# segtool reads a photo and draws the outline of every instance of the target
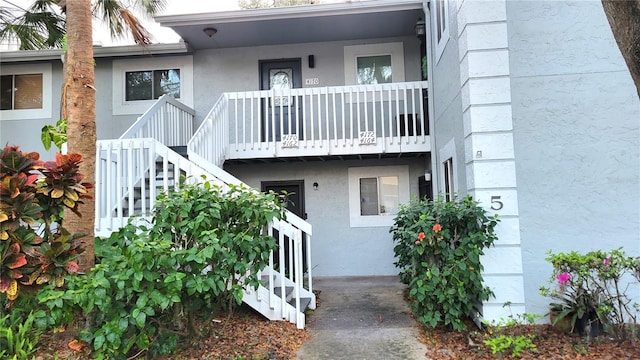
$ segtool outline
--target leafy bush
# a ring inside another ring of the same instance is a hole
[[[65,207],[70,209],[80,216],[77,209],[83,198],[89,198],[88,191],[92,184],[82,183],[83,175],[78,172],[82,157],[74,153],[65,156],[57,152],[55,161],[40,162],[38,152],[25,153],[20,151],[18,146],[6,146],[0,153],[0,294],[5,294],[6,300],[12,301],[17,298],[21,288],[25,286],[39,285],[49,282],[62,287],[64,275],[76,272],[79,268],[75,260],[81,251],[79,239],[83,234],[71,234],[62,227],[62,214]]]
[[[197,317],[223,307],[229,310],[241,303],[245,286],[258,286],[257,270],[261,270],[268,262],[269,254],[275,247],[275,240],[262,231],[273,217],[281,217],[283,210],[273,194],[260,194],[241,187],[231,187],[228,191],[206,183],[202,185],[183,184],[183,189],[159,196],[152,227],[148,228],[129,224],[96,247],[98,263],[89,274],[68,279],[66,292],[50,288],[40,293],[39,298],[48,308],[55,324],[73,322],[74,314],[81,313],[88,321],[89,327],[81,333],[81,339],[92,346],[95,358],[123,359],[132,353],[147,350],[155,354],[168,354],[173,352],[178,343],[174,333],[185,335],[181,319],[185,314],[189,324],[189,336],[199,336],[202,329],[196,329],[192,322]]]
[[[10,359],[19,360],[28,359],[35,354],[39,340],[40,333],[36,328],[34,322],[36,318],[33,312],[24,313],[25,307],[14,309],[8,314],[2,314],[5,312],[0,310],[0,359]]]
[[[492,245],[496,238],[494,229],[498,221],[497,216],[489,217],[484,209],[468,196],[447,203],[442,197],[434,201],[414,200],[409,204],[401,207],[391,231],[396,244],[394,248],[402,281],[409,285],[411,302],[416,317],[424,326],[435,327],[441,323],[456,330],[465,329],[464,319],[472,314],[473,307],[493,295],[489,288],[483,287],[481,274],[482,268],[480,257],[486,248]]]

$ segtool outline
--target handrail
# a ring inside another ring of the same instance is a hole
[[[131,139],[101,140],[97,142],[96,167],[96,235],[106,234],[125,225],[132,215],[137,215],[139,219],[149,218],[153,210],[157,193],[167,191],[171,188],[180,189],[180,176],[186,176],[186,181],[193,183],[206,180],[227,189],[229,184],[243,184],[241,181],[195,154],[190,155],[190,159],[185,158],[153,138],[137,138]],[[285,297],[282,297],[281,316],[295,322],[299,328],[304,328],[304,315],[300,299],[303,293],[312,299],[312,306],[315,306],[315,297],[312,292],[311,262],[307,261],[307,269],[303,268],[303,241],[310,253],[312,230],[311,225],[285,209],[285,217],[281,220],[274,218],[269,226],[268,233],[279,232],[278,241],[281,255],[279,259],[280,272],[279,281],[286,285],[295,287],[294,316],[289,312]],[[285,241],[290,245],[286,260],[284,255]],[[271,265],[268,272],[275,283],[275,273]],[[308,286],[304,286],[303,275],[306,269],[308,280]],[[274,295],[272,286],[269,295]],[[288,263],[289,274],[285,272]]]
[[[223,93],[195,133],[188,145],[191,152],[196,153],[217,166],[222,166],[225,160],[282,157],[422,152],[430,148],[430,142],[425,97],[429,85],[428,81],[364,85],[356,85],[235,92]]]
[[[120,139],[133,138],[141,138],[152,137],[164,144],[170,146],[185,146],[193,134],[193,123],[195,115],[195,110],[180,102],[169,95],[163,95],[128,128],[120,137]]]

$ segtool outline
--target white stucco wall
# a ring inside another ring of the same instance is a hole
[[[409,165],[409,182],[411,195],[418,195],[418,177],[424,174],[425,157],[412,159],[326,161],[268,164],[256,164],[228,166],[224,168],[249,185],[259,189],[261,181],[292,180],[305,180],[305,199],[307,219],[313,226],[312,249],[312,263],[314,276],[396,275],[398,271],[393,264],[394,258],[392,237],[387,226],[366,228],[350,226],[349,205],[348,172],[349,167],[403,165]],[[320,185],[315,192],[312,185],[315,181]]]
[[[616,45],[599,1],[507,1],[514,136],[525,286],[526,310],[532,313],[546,313],[549,300],[539,296],[538,289],[549,277],[551,266],[544,261],[548,249],[556,251],[611,249],[622,246],[629,255],[640,256],[640,103],[631,79]],[[640,291],[637,287],[630,290],[636,301],[640,301]]]

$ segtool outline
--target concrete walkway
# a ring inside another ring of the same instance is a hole
[[[425,345],[418,341],[419,325],[411,318],[410,309],[403,297],[406,286],[401,283],[398,277],[362,277],[322,278],[314,279],[314,289],[322,291],[319,295],[320,303],[318,307],[307,319],[307,324],[310,334],[310,338],[297,353],[297,359],[305,360],[318,359],[352,359],[356,360],[393,359],[425,359],[427,350]]]

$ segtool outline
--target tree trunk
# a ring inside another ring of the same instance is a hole
[[[624,58],[636,87],[639,98],[640,96],[640,0],[602,0],[603,7],[617,44]]]
[[[84,182],[94,183],[95,169],[96,136],[95,109],[96,96],[92,36],[92,23],[91,0],[74,0],[66,2],[66,28],[68,49],[64,66],[63,109],[68,122],[67,132],[68,136],[68,152],[81,154],[83,158],[80,168],[80,172],[85,175]],[[79,206],[79,212],[83,215],[81,219],[71,211],[65,211],[64,226],[72,233],[80,232],[86,234],[82,241],[85,251],[80,256],[79,261],[80,271],[87,272],[94,266],[94,238],[95,204],[93,199],[95,193],[92,188],[89,193],[93,198],[84,200],[84,204]]]

